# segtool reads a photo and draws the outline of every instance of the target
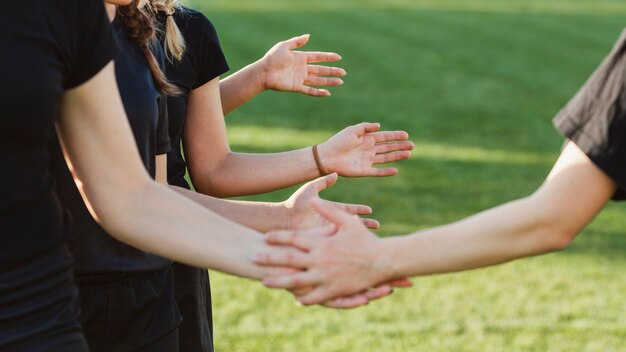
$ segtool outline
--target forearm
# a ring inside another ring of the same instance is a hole
[[[95,208],[103,227],[116,238],[134,247],[194,266],[210,268],[238,276],[259,279],[266,271],[252,263],[251,258],[254,250],[263,247],[263,235],[210,212],[193,202],[171,192],[165,187],[154,182],[147,182],[135,190],[130,190],[105,209]]]
[[[383,240],[391,264],[387,268],[394,277],[414,276],[453,272],[490,266],[520,258],[532,256],[563,249],[569,245],[580,228],[570,228],[562,224],[568,220],[559,209],[551,209],[537,195],[500,206],[452,224],[417,233],[407,236],[395,237]],[[589,222],[595,214],[589,216]]]
[[[191,161],[189,165],[189,171],[196,190],[202,193],[218,197],[229,197],[265,193],[281,189],[305,182],[320,176],[310,147],[302,149],[280,153],[265,154],[229,153],[216,164],[209,165],[205,164],[194,165]]]
[[[220,81],[220,89],[221,101],[224,115],[227,115],[255,97],[257,95],[261,93],[265,90],[265,78],[263,68],[259,60],[247,66],[226,78]]]
[[[189,199],[218,214],[237,223],[264,233],[272,230],[285,229],[288,223],[287,216],[287,210],[283,203],[236,201],[216,198],[190,191],[181,187],[170,186],[173,190]]]

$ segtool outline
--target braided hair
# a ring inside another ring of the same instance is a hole
[[[180,89],[168,81],[160,65],[153,52],[154,46],[158,45],[155,33],[155,23],[154,16],[149,6],[143,6],[144,0],[133,0],[132,3],[126,6],[119,6],[117,10],[127,35],[131,41],[141,48],[145,57],[154,80],[155,84],[160,91],[169,95],[180,95]]]
[[[186,43],[173,17],[172,16],[176,11],[181,9],[178,0],[149,0],[150,5],[155,13],[165,16],[164,25],[164,33],[165,51],[167,59],[171,62],[175,60],[180,61],[182,58],[186,49]]]

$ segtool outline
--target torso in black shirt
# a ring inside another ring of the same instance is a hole
[[[78,86],[91,78],[111,60],[116,51],[115,43],[111,34],[101,0],[22,0],[3,2],[0,12],[0,71],[0,103],[3,107],[0,120],[0,164],[2,168],[0,175],[0,262],[31,256],[61,243],[66,226],[61,206],[53,192],[53,182],[49,172],[49,144],[51,140],[61,98],[66,90]]]
[[[75,258],[76,275],[87,275],[120,272],[145,272],[158,270],[170,265],[170,260],[140,251],[116,240],[94,221],[84,204],[67,168],[64,163],[60,149],[57,145],[52,156],[52,170],[58,180],[57,192],[64,206],[69,209],[73,219],[71,229],[67,236],[67,242]],[[142,160],[151,176],[155,176],[155,156],[169,152],[170,144],[167,128],[166,98],[162,98],[154,83],[151,73],[143,53],[135,44],[130,41],[118,17],[112,24],[113,30],[121,50],[115,60],[116,78],[126,113]],[[163,52],[159,44],[155,51],[160,61],[164,62]]]
[[[167,70],[168,78],[184,92],[180,97],[168,97],[169,133],[172,147],[168,157],[168,180],[170,184],[182,187],[190,188],[185,179],[186,165],[181,149],[181,141],[187,110],[188,95],[191,91],[220,76],[229,70],[228,66],[220,45],[216,30],[210,21],[200,12],[182,7],[175,12],[174,18],[187,44],[187,48],[182,61],[168,62]],[[159,21],[163,23],[164,17]]]

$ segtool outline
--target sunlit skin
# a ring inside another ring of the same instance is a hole
[[[380,239],[366,229],[350,215],[314,201],[314,206],[332,225],[309,231],[280,231],[268,234],[265,241],[277,247],[267,253],[263,251],[255,258],[258,264],[293,267],[305,270],[296,273],[266,276],[264,283],[269,287],[297,290],[301,287],[307,287],[306,294],[297,294],[297,299],[304,304],[317,304],[336,297],[352,293],[380,282],[399,277],[426,275],[460,271],[494,265],[516,259],[565,249],[575,237],[602,209],[617,189],[616,183],[592,162],[573,142],[569,142],[542,186],[531,196],[499,206],[455,223],[409,235]]]
[[[102,114],[107,114],[125,116],[123,109],[119,109],[119,95],[114,81],[109,79],[114,67],[110,65],[90,81],[67,93],[63,106],[63,116],[59,123],[59,132],[67,147],[68,163],[72,165],[76,178],[88,206],[97,220],[101,222],[107,231],[120,240],[144,250],[170,257],[184,263],[193,263],[195,255],[188,258],[177,258],[179,251],[187,251],[196,245],[181,245],[192,237],[183,237],[175,246],[167,248],[161,243],[154,242],[154,238],[142,238],[142,231],[128,230],[132,225],[123,221],[109,221],[110,204],[115,203],[123,197],[113,199],[100,193],[101,185],[89,180],[94,178],[92,171],[100,167],[85,167],[88,163],[83,156],[95,150],[100,150],[102,154],[111,155],[122,152],[123,146],[129,147],[128,143],[122,143],[120,147],[105,151],[99,148],[109,140],[100,136],[101,132],[108,130],[111,136],[120,135],[123,141],[126,136],[127,121],[118,126],[119,120],[113,118],[110,124],[102,124],[99,119]],[[278,204],[228,201],[196,194],[183,189],[173,189],[178,193],[195,201],[196,206],[200,205],[234,221],[240,220],[242,224],[258,231],[267,231],[279,228],[303,228],[303,226],[324,224],[325,220],[314,212],[309,200],[318,197],[318,192],[336,183],[336,174],[302,186],[289,200]],[[226,261],[235,263],[222,263],[227,272],[242,276],[260,278],[254,264],[250,262],[250,255],[237,259],[224,257],[220,259],[221,255],[210,259],[210,262]],[[139,180],[146,175],[143,166],[140,173],[132,175],[133,166],[125,171],[114,167],[101,174],[105,179],[128,191],[127,185],[117,183],[114,179],[119,175],[132,177],[128,181]],[[145,214],[162,214],[157,223],[180,223],[180,218],[172,219],[175,213],[169,205],[157,206],[154,202],[147,201],[154,206],[144,207]],[[101,109],[101,114],[94,114],[93,119],[79,127],[94,140],[77,138],[73,132],[77,125],[82,125],[73,118],[80,110],[82,114],[94,107]],[[374,299],[390,294],[392,285],[401,285],[402,283],[392,282],[350,297],[361,301]],[[149,198],[157,199],[161,197],[182,200],[165,193],[151,181],[146,185],[148,189],[153,189],[153,194],[131,192],[130,197]],[[341,208],[354,214],[365,215],[371,213],[371,208],[364,206],[329,202],[332,206]],[[105,6],[110,19],[115,19],[116,7],[132,4],[132,1],[106,1]],[[102,95],[109,99],[110,105],[104,107],[101,100],[93,98],[94,90],[109,86],[111,95]],[[215,214],[204,219],[213,219],[227,226],[234,226],[236,224]],[[177,229],[168,225],[171,233],[181,233],[186,228],[197,233],[199,229],[191,230],[190,225]],[[343,307],[345,298],[326,303],[327,305],[339,308]],[[376,228],[380,225],[375,220],[363,219],[367,226]],[[254,238],[254,231],[238,226],[240,230]],[[244,241],[241,245],[253,247],[260,242],[253,240],[250,242]],[[77,153],[75,148],[76,142],[79,146],[84,143],[90,144]],[[132,157],[135,153],[129,153],[130,158],[119,159],[132,163],[138,161]],[[238,239],[234,236],[226,242],[237,243]],[[167,178],[165,173],[165,177],[161,176],[162,185]],[[136,148],[132,143],[128,151]],[[268,216],[258,216],[265,211]],[[157,176],[164,171],[157,169]],[[163,167],[166,163],[158,163]],[[164,254],[163,250],[172,254]],[[133,206],[132,202],[126,206]]]

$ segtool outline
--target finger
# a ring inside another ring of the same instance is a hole
[[[391,141],[403,141],[408,139],[409,138],[409,134],[407,132],[403,131],[384,131],[380,132],[371,133],[375,138],[376,143],[379,143]]]
[[[368,215],[372,213],[372,211],[371,207],[365,205],[355,204],[342,203],[336,202],[331,202],[329,201],[328,203],[332,204],[332,205],[349,213],[355,215]]]
[[[327,302],[323,303],[323,306],[330,308],[339,309],[350,309],[366,305],[370,302],[362,293],[357,295],[337,298]]]
[[[403,160],[410,158],[412,152],[408,151],[394,151],[396,152],[392,152],[383,154],[378,154],[375,156],[374,163],[377,164],[381,164],[393,162]]]
[[[323,227],[297,232],[299,233],[288,231],[278,231],[270,233],[266,237],[266,243],[272,245],[289,246],[297,248],[304,251],[308,251],[322,238],[332,236],[336,231],[336,227],[332,224]]]
[[[380,154],[398,151],[409,150],[413,150],[414,146],[413,142],[407,141],[399,142],[382,143],[376,144],[375,148],[376,154]]]
[[[334,295],[327,289],[319,286],[312,291],[302,296],[298,296],[297,299],[301,304],[306,306],[310,305],[319,304],[330,300],[336,298],[336,294]]]
[[[308,287],[306,288],[301,288],[289,290],[294,296],[301,296],[306,294],[310,292],[315,288],[313,287]]]
[[[331,94],[328,90],[315,88],[304,85],[303,85],[299,87],[299,92],[310,96],[319,97],[326,97],[331,96]]]
[[[317,52],[314,51],[310,52],[304,52],[306,55],[306,59],[307,63],[333,62],[335,62],[341,60],[342,58],[339,54],[331,52]]]
[[[284,266],[294,268],[307,268],[311,262],[305,252],[291,248],[281,248],[277,247],[265,252],[256,254],[253,259],[254,263],[265,266]]]
[[[266,276],[262,281],[265,286],[269,288],[281,288],[285,289],[292,290],[307,288],[312,287],[320,283],[319,276],[312,272],[301,272],[294,274],[290,275],[276,276]],[[308,292],[304,293],[308,295]]]
[[[278,267],[270,267],[266,272],[267,277],[268,276],[276,276],[289,275],[297,273],[302,271],[299,269],[290,268]]]
[[[320,76],[331,76],[338,77],[347,75],[347,72],[343,68],[330,66],[314,65],[308,65],[307,67],[309,75]]]
[[[384,284],[369,290],[365,292],[365,296],[367,297],[369,301],[371,301],[383,298],[393,293],[393,288],[390,286],[392,285]]]
[[[362,218],[361,220],[366,227],[370,229],[378,229],[380,228],[380,224],[377,220],[366,218]]]
[[[326,219],[330,222],[339,225],[354,223],[355,219],[353,215],[335,207],[331,205],[325,203],[320,199],[313,199],[311,202],[314,208]]]
[[[304,84],[308,85],[319,86],[339,86],[344,84],[344,81],[342,79],[338,78],[319,77],[317,76],[307,76],[304,80]]]
[[[296,49],[302,47],[308,43],[310,36],[310,34],[305,34],[300,36],[292,38],[283,42],[290,50]]]
[[[398,174],[398,169],[396,168],[370,168],[369,172],[368,172],[367,176],[372,177],[389,177],[394,176]]]
[[[394,281],[389,282],[389,285],[393,286],[391,287],[405,288],[409,288],[413,286],[413,284],[411,280],[407,278],[403,278],[405,279],[392,280]]]

